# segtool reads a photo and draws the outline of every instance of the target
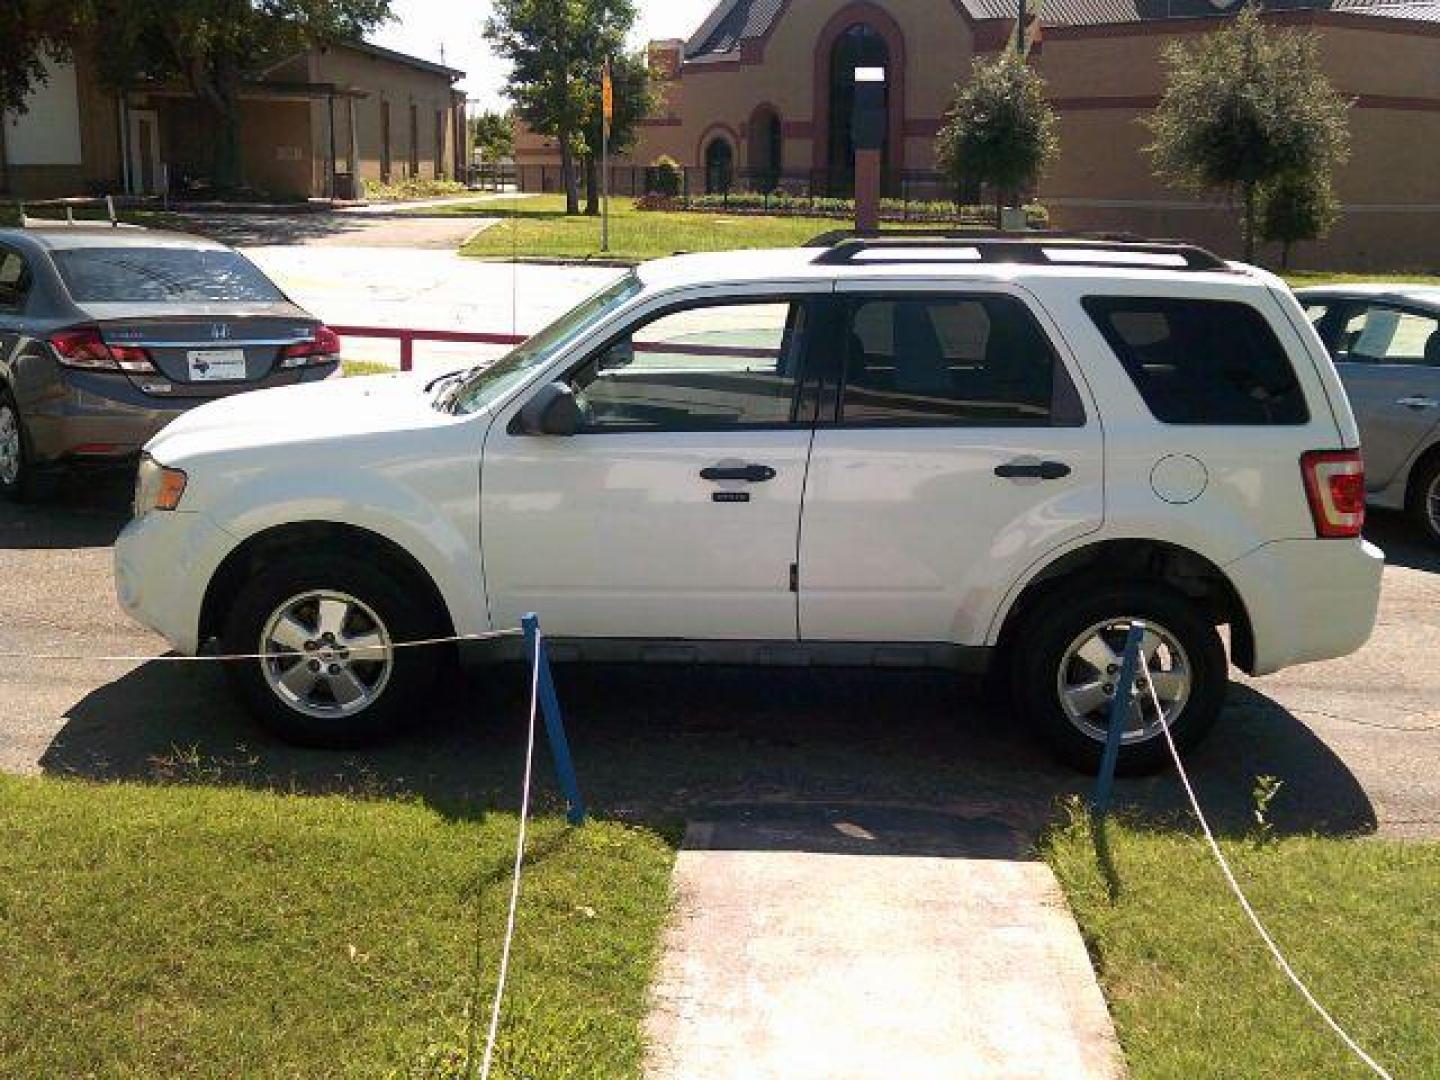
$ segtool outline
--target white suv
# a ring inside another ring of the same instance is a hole
[[[1093,767],[1102,747],[1122,642],[1132,619],[1149,623],[1145,668],[1176,739],[1190,745],[1215,721],[1227,687],[1227,658],[1217,627],[1229,626],[1230,659],[1253,675],[1352,652],[1368,638],[1376,614],[1383,554],[1360,538],[1365,488],[1355,423],[1330,358],[1281,280],[1183,245],[922,238],[842,241],[830,247],[683,256],[651,262],[596,294],[495,364],[427,382],[403,375],[257,392],[198,408],[151,441],[137,489],[136,516],[116,544],[117,589],[125,609],[186,653],[218,647],[265,658],[226,665],[255,716],[286,738],[312,744],[355,744],[390,732],[418,712],[446,653],[438,648],[388,649],[395,642],[516,627],[523,612],[537,611],[557,659],[945,667],[1006,672],[1016,706],[1070,762]],[[1139,772],[1164,760],[1158,717],[1132,702],[1121,767]]]

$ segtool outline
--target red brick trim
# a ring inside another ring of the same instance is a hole
[[[671,127],[680,126],[684,123],[681,118],[673,116],[667,116],[663,117],[649,117],[641,119],[635,122],[637,127]]]
[[[1050,103],[1057,111],[1146,110],[1155,108],[1161,100],[1159,95],[1134,95],[1130,96],[1091,97],[1081,96],[1052,98]],[[1345,94],[1342,90],[1342,95],[1350,98],[1357,109],[1370,109],[1425,112],[1440,111],[1440,98],[1433,98],[1359,94]]]
[[[854,0],[832,15],[817,37],[813,53],[812,144],[812,167],[822,170],[828,166],[829,98],[830,54],[837,39],[852,25],[859,23],[867,25],[885,40],[889,58],[889,79],[887,136],[890,168],[896,170],[904,168],[904,106],[906,73],[905,44],[901,27],[888,12],[867,0]]]
[[[1301,27],[1326,27],[1414,36],[1440,37],[1440,24],[1381,16],[1370,16],[1358,11],[1339,12],[1316,9],[1267,10],[1261,17],[1265,23]],[[1226,24],[1227,16],[1216,15],[1191,18],[1171,18],[1137,22],[1082,26],[1046,25],[1043,32],[1047,38],[1067,40],[1125,37],[1166,36],[1188,33],[1203,33],[1220,28]]]

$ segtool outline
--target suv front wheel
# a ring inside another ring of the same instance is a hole
[[[424,705],[439,672],[438,646],[394,648],[395,643],[427,639],[443,632],[425,602],[378,567],[346,556],[301,558],[254,575],[242,586],[225,622],[221,641],[225,654],[261,654],[261,658],[230,661],[226,666],[233,687],[259,721],[282,739],[303,745],[342,748],[362,745],[393,734]]]
[[[1029,720],[1063,760],[1084,771],[1096,771],[1102,755],[1128,632],[1135,621],[1143,622],[1142,655],[1123,732],[1117,771],[1132,775],[1157,771],[1170,761],[1161,726],[1167,727],[1180,750],[1196,745],[1217,719],[1228,686],[1228,664],[1218,632],[1186,599],[1161,584],[1109,583],[1079,590],[1066,590],[1047,597],[1026,613],[1013,640],[1012,695],[1017,711]],[[1150,688],[1160,700],[1161,712],[1155,709]]]

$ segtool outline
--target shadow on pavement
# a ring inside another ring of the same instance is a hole
[[[1416,523],[1406,515],[1398,512],[1370,510],[1367,514],[1365,537],[1384,551],[1389,564],[1440,574],[1440,546],[1427,543]]]
[[[0,501],[0,549],[48,549],[105,547],[111,545],[130,518],[134,473],[129,469],[116,469],[94,474],[67,477],[53,497],[29,505]]]
[[[352,233],[368,231],[374,223],[367,224],[367,217],[324,212],[265,213],[187,212],[167,215],[166,227],[202,236],[233,246],[278,245],[296,244]]]
[[[772,842],[787,844],[783,808],[847,821],[893,845],[917,836],[904,853],[944,852],[945,815],[975,824],[1003,850],[1023,849],[1055,819],[1057,798],[1090,790],[1091,780],[1052,763],[1026,730],[958,680],[939,673],[561,665],[557,680],[584,795],[596,814],[671,828],[680,820],[743,821],[764,806],[778,816]],[[363,753],[292,748],[259,731],[233,703],[215,666],[152,662],[91,693],[68,711],[67,722],[40,760],[45,772],[106,779],[233,784],[302,792],[417,796],[448,815],[468,817],[517,805],[529,679],[518,665],[484,669],[458,676],[434,703],[433,716],[409,735]],[[1216,731],[1187,763],[1216,831],[1237,835],[1250,829],[1254,778],[1267,773],[1286,782],[1270,813],[1277,830],[1347,834],[1373,831],[1376,813],[1352,773],[1305,725],[1267,696],[1237,685]],[[1116,807],[1131,806],[1161,824],[1191,827],[1178,783],[1169,775],[1116,782]],[[541,805],[558,805],[546,750],[540,745],[537,768]],[[864,837],[835,829],[837,845]]]

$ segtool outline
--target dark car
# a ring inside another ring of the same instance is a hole
[[[1334,359],[1360,428],[1366,471],[1367,501],[1381,507],[1408,510],[1431,541],[1440,545],[1440,287],[1361,284],[1307,288],[1296,291],[1300,301]]]
[[[133,463],[145,442],[176,416],[202,402],[248,390],[323,379],[337,372],[339,337],[292,301],[250,261],[230,247],[192,236],[133,228],[55,224],[38,228],[0,229],[0,495],[20,499],[42,494],[67,467]]]

